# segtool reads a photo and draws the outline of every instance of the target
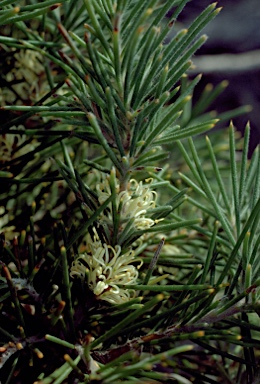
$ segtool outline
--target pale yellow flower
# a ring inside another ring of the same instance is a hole
[[[15,226],[7,226],[10,220],[10,215],[8,211],[2,206],[0,206],[0,233],[3,233],[7,241],[9,240],[13,240],[13,239],[16,235],[17,237],[19,233],[15,231]]]
[[[21,135],[19,134],[13,134],[9,133],[0,135],[0,154],[1,152],[0,160],[0,164],[18,157],[31,151],[35,149],[35,147],[32,142],[30,143],[26,143],[27,139],[27,137],[23,134],[24,128],[25,130],[24,126],[20,125],[19,126],[14,128],[21,130]]]
[[[42,60],[42,55],[38,52],[31,50],[21,50],[13,55],[16,59],[15,64],[15,69],[13,70],[16,79],[25,80],[32,86],[32,84],[36,84],[39,79],[39,74],[44,73],[44,68],[41,62]]]
[[[130,219],[134,218],[134,225],[136,229],[140,230],[151,227],[154,223],[158,222],[146,216],[148,210],[154,208],[155,208],[157,195],[155,191],[150,190],[150,183],[152,179],[145,180],[148,182],[144,185],[142,181],[139,182],[132,178],[127,185],[126,190],[120,191],[119,183],[117,181],[116,190],[117,194],[116,199],[116,205],[121,208],[120,211],[120,223],[123,228]],[[96,187],[100,204],[102,204],[111,194],[111,190],[108,176],[106,180],[100,183],[98,183]],[[111,205],[110,208],[110,212],[108,219],[112,221]],[[105,220],[105,217],[102,218]]]
[[[43,64],[43,56],[38,52],[27,49],[22,49],[14,53],[13,58],[15,59],[13,68],[6,74],[5,78],[6,82],[11,84],[10,89],[6,88],[0,91],[0,105],[2,106],[10,104],[20,104],[22,100],[28,102],[28,100],[33,101],[37,99],[49,89]]]
[[[95,237],[93,242],[88,235],[88,248],[89,252],[80,255],[72,264],[70,275],[74,278],[77,277],[86,278],[89,287],[97,297],[97,298],[113,304],[119,304],[127,301],[134,297],[135,292],[126,288],[122,288],[117,285],[123,285],[136,284],[138,276],[138,269],[130,263],[139,262],[139,268],[142,263],[140,259],[135,259],[133,250],[128,251],[127,253],[121,254],[121,247],[117,245],[113,247],[104,243],[102,244],[97,234],[96,230],[94,229]]]
[[[15,94],[9,89],[7,88],[0,88],[0,106],[4,106],[9,104],[13,104],[16,98]]]

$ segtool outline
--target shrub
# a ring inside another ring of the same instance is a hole
[[[209,110],[209,104],[226,86],[222,83],[214,89],[205,88],[198,101],[193,102],[193,91],[201,76],[190,77],[191,57],[206,39],[201,30],[220,12],[215,3],[210,5],[184,30],[176,20],[188,1],[129,0],[27,1],[18,6],[9,0],[3,0],[0,11],[2,64],[1,69],[1,232],[1,368],[2,383],[181,383],[257,383],[259,360],[259,262],[260,160],[258,148],[248,161],[249,123],[241,140],[232,124],[224,131],[214,131],[205,137],[203,133],[213,128],[218,121]],[[170,20],[164,17],[171,10]]]

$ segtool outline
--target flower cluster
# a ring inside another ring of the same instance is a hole
[[[130,219],[134,218],[134,225],[136,229],[140,230],[148,228],[152,226],[156,221],[146,216],[148,210],[154,208],[155,208],[157,195],[155,191],[151,191],[150,188],[151,179],[146,180],[148,183],[144,185],[142,181],[139,182],[132,178],[127,185],[127,189],[120,191],[119,183],[117,181],[116,190],[117,195],[116,198],[116,203],[118,210],[120,213],[120,218],[121,228],[123,229],[126,224]],[[111,189],[108,177],[105,181],[97,184],[97,190],[99,202],[101,205],[111,194]],[[109,220],[113,220],[112,219],[111,207],[110,210],[110,214],[108,217]]]
[[[1,135],[0,146],[1,156],[0,160],[0,164],[2,164],[13,159],[23,155],[29,152],[30,151],[35,149],[34,142],[34,141],[29,142],[25,135],[23,135],[23,130],[24,132],[25,128],[23,125],[19,125],[15,128],[20,130],[22,134],[15,134],[17,135],[6,133],[8,134],[3,134]]]
[[[30,100],[33,101],[39,98],[48,89],[48,85],[43,64],[43,58],[41,54],[32,50],[27,49],[23,50],[18,50],[13,54],[14,66],[5,75],[5,81],[10,84],[10,87],[1,89],[0,94],[0,105],[3,106],[10,103],[17,103],[17,97],[20,99],[18,104],[22,101],[26,101]]]
[[[97,297],[97,298],[113,304],[119,304],[125,302],[134,297],[135,292],[128,289],[119,287],[118,285],[123,285],[136,284],[138,276],[138,269],[130,263],[139,262],[139,268],[142,263],[140,259],[135,259],[133,250],[128,251],[127,253],[121,254],[121,248],[118,244],[114,247],[101,242],[95,229],[94,230],[94,242],[88,234],[87,248],[88,246],[88,252],[82,254],[73,262],[70,273],[71,277],[76,277],[87,278],[87,282],[89,287]]]
[[[15,231],[15,226],[8,226],[9,221],[11,221],[10,217],[10,213],[5,207],[1,206],[0,207],[0,233],[3,234],[4,234],[6,240],[11,240],[15,237],[13,236],[18,236],[19,233]]]

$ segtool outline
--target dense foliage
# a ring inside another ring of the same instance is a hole
[[[250,130],[248,123],[243,140],[236,132],[232,124],[224,131],[214,130],[207,136],[201,134],[212,129],[220,119],[229,121],[238,111],[216,117],[209,104],[226,88],[226,82],[205,88],[197,102],[193,102],[193,91],[202,76],[190,77],[191,57],[207,38],[201,31],[220,11],[215,2],[209,6],[185,29],[177,20],[189,0],[68,0],[20,1],[0,0],[1,87],[0,91],[1,135],[0,175],[1,183],[0,306],[0,378],[2,383],[36,383],[40,384],[77,383],[257,383],[259,379],[260,337],[259,315],[260,227],[260,156],[258,147],[248,161]]]

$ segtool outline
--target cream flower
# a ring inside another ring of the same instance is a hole
[[[22,49],[13,54],[13,58],[15,59],[13,68],[4,76],[7,83],[10,83],[10,89],[5,90],[0,92],[0,105],[2,106],[11,102],[19,105],[23,101],[33,100],[37,99],[49,89],[44,67],[43,62],[43,56],[38,52],[27,49]]]
[[[7,226],[7,225],[11,219],[10,218],[10,214],[6,208],[2,206],[0,206],[0,233],[4,233],[6,241],[11,240],[14,238],[14,237],[19,235],[19,233],[15,231],[15,226]]]
[[[131,179],[127,186],[127,190],[120,191],[119,184],[117,182],[116,189],[117,195],[116,199],[116,203],[117,207],[120,207],[120,221],[123,228],[130,219],[134,218],[134,226],[138,229],[142,229],[149,228],[157,222],[152,219],[145,216],[148,210],[152,208],[155,208],[157,195],[155,191],[151,191],[149,183],[153,180],[151,179],[146,180],[148,183],[144,185],[142,181],[138,183],[135,179]],[[101,205],[111,194],[111,190],[108,176],[106,180],[98,184],[97,183],[97,187],[98,198]],[[108,219],[112,221],[111,205],[110,208],[110,212]]]
[[[138,276],[138,269],[130,263],[140,261],[139,268],[142,263],[140,259],[135,259],[134,255],[134,251],[131,250],[121,256],[121,248],[118,244],[114,248],[111,246],[106,244],[102,244],[98,237],[97,233],[94,229],[95,236],[94,241],[89,239],[88,244],[89,252],[80,255],[72,264],[70,275],[74,278],[75,277],[87,278],[88,286],[98,298],[113,304],[119,304],[127,301],[134,297],[135,292],[131,290],[118,287],[120,285],[136,284]]]
[[[30,151],[35,149],[35,147],[32,142],[30,143],[26,143],[27,139],[25,135],[23,135],[23,131],[25,130],[25,126],[20,125],[19,126],[14,128],[21,130],[21,135],[19,134],[2,134],[0,137],[0,151],[1,153],[0,164],[18,157],[29,152]],[[11,129],[13,128],[12,126]]]
[[[38,82],[38,78],[40,73],[44,72],[44,68],[41,62],[42,60],[42,55],[38,52],[31,50],[22,50],[14,54],[15,59],[16,59],[14,72],[16,79],[24,79],[30,84]]]

